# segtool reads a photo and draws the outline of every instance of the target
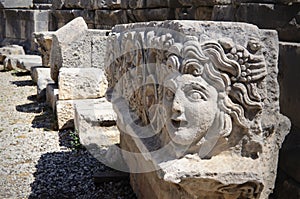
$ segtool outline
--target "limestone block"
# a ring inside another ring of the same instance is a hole
[[[103,70],[96,68],[61,68],[59,72],[58,84],[59,86],[59,99],[67,100],[68,99],[92,99],[99,98],[104,96],[107,88],[107,82]]]
[[[12,0],[14,1],[10,0],[0,0],[0,8],[28,8],[32,7],[33,4],[32,0]]]
[[[111,9],[120,9],[121,7],[121,0],[106,0],[107,7]]]
[[[36,81],[37,87],[37,100],[40,101],[45,101],[47,97],[46,98],[47,93],[46,89],[48,84],[52,84],[55,82],[51,79],[50,74],[50,68],[34,68],[33,71],[35,77],[37,77],[37,83]]]
[[[31,71],[31,67],[42,66],[42,60],[41,56],[35,55],[18,55],[14,56],[10,59],[16,59],[17,63],[16,66],[21,69],[29,71]]]
[[[278,36],[276,30],[263,30],[254,25],[244,23],[178,20],[171,21],[116,25],[107,41],[106,72],[109,85],[107,96],[112,103],[117,116],[117,125],[120,131],[120,144],[124,158],[130,170],[132,186],[138,197],[143,198],[152,191],[153,198],[257,198],[267,199],[274,187],[277,169],[279,148],[290,129],[289,119],[280,113],[278,76]]]
[[[5,58],[9,55],[25,55],[25,53],[23,47],[18,45],[8,45],[10,46],[5,46],[0,48],[0,62],[3,62]]]
[[[127,15],[125,10],[96,10],[95,13],[95,20],[96,28],[106,29],[110,29],[112,27],[117,24],[121,24],[128,23]]]
[[[155,21],[161,21],[170,19],[172,15],[172,9],[166,8],[156,8],[152,9],[137,9],[127,10],[128,20],[131,22],[138,22]]]
[[[280,42],[279,45],[279,74],[278,79],[281,93],[280,98],[281,112],[286,115],[290,118],[292,123],[300,129],[300,122],[299,109],[295,107],[300,107],[300,90],[295,85],[300,85],[300,69],[299,65],[300,61],[300,44],[296,43]]]
[[[92,61],[91,66],[93,67],[102,69],[104,72],[104,63],[106,52],[107,38],[106,34],[110,33],[106,30],[100,31],[102,30],[89,30],[89,32],[92,42],[91,63]],[[103,36],[100,34],[104,34]]]
[[[26,52],[32,51],[30,52],[35,51],[35,45],[32,41],[32,33],[39,31],[48,31],[48,25],[49,21],[48,20],[49,10],[38,10],[18,9],[5,9],[3,10],[5,21],[5,39],[5,43],[11,43],[18,44],[23,46]]]
[[[74,106],[75,101],[73,100],[58,100],[56,103],[56,112],[57,116],[58,128],[61,129],[73,128],[74,126],[74,119],[75,111],[74,113],[75,104]]]
[[[87,36],[87,26],[82,17],[78,17],[67,24],[63,27],[57,30],[53,35],[50,59],[51,75],[52,79],[56,82],[58,81],[58,74],[61,67],[70,67],[74,68],[81,67],[91,67],[91,44],[90,40]]]
[[[42,65],[45,66],[50,67],[50,63],[49,62],[51,49],[52,43],[52,35],[55,33],[52,31],[48,31],[46,32],[35,32],[33,33],[33,37],[35,42],[38,46],[38,49],[41,54],[42,60]]]
[[[48,84],[46,88],[46,102],[52,109],[55,114],[56,111],[56,103],[58,99],[58,86],[56,84],[52,83],[53,84]]]
[[[300,40],[299,17],[300,4],[285,5],[263,4],[247,3],[243,4],[235,5],[214,6],[212,20],[223,21],[237,21],[251,23],[256,25],[260,28],[271,29],[276,29],[279,34],[279,39],[283,41],[300,42]]]
[[[31,77],[33,82],[36,83],[37,83],[38,79],[41,77],[50,77],[50,68],[41,67],[37,66],[39,67],[32,67],[30,73],[31,71]]]
[[[184,20],[190,19],[195,20],[211,20],[213,8],[211,7],[193,7],[189,8],[176,8],[175,11],[175,19]]]

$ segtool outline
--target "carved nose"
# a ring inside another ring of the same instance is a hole
[[[182,106],[179,100],[178,99],[174,99],[172,106],[172,111],[175,113],[183,113],[183,111],[184,111]]]

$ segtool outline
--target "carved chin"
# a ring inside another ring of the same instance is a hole
[[[181,128],[174,130],[175,129],[168,131],[168,132],[172,142],[175,142],[176,144],[185,145],[190,145],[194,143],[196,139],[197,140],[199,140],[204,136],[200,136],[196,129],[182,128],[181,126]]]

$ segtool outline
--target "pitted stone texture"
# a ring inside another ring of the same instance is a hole
[[[61,68],[59,72],[59,78],[58,82],[59,88],[59,100],[76,99],[94,99],[99,98],[104,96],[107,88],[107,82],[103,70],[96,68]]]
[[[79,66],[86,67],[90,67],[90,47],[91,49],[90,42],[86,42],[86,33],[88,28],[85,22],[82,17],[78,17],[67,24],[63,27],[56,31],[53,35],[51,52],[50,57],[51,77],[56,83],[58,80],[58,75],[60,67],[71,67],[75,68]]]
[[[51,49],[52,43],[52,35],[55,33],[52,31],[49,31],[45,32],[34,32],[33,35],[35,43],[37,43],[38,47],[39,52],[40,51],[42,58],[42,65],[50,67],[50,63],[49,62]]]
[[[300,4],[284,5],[269,4],[249,3],[243,3],[236,5],[214,6],[212,20],[223,21],[231,21],[244,22],[251,23],[256,25],[260,28],[269,29],[276,29],[279,35],[279,39],[283,41],[300,42],[300,31],[299,27],[300,21]]]
[[[106,36],[108,31],[104,30],[88,30],[83,18],[80,17],[75,19],[54,33],[50,58],[51,74],[52,79],[56,82],[58,81],[58,77],[59,69],[63,67],[68,68],[89,68],[93,67],[103,69],[104,66],[103,61],[103,57],[105,56]],[[74,35],[70,35],[70,31],[74,33]]]
[[[46,102],[52,109],[55,114],[56,111],[56,103],[58,99],[58,87],[57,85],[53,83],[54,84],[48,84],[46,88]]]
[[[0,0],[0,8],[28,8],[32,7],[33,3],[32,0]]]
[[[3,62],[5,58],[9,55],[13,56],[14,55],[25,55],[25,53],[23,47],[18,45],[8,45],[10,46],[5,46],[0,48],[0,62]]]
[[[168,21],[134,24],[118,25],[113,28],[107,47],[106,71],[109,84],[108,95],[113,104],[118,117],[117,124],[121,132],[121,146],[124,150],[137,153],[141,157],[122,154],[129,165],[133,187],[139,198],[145,197],[146,193],[153,192],[153,198],[169,198],[190,197],[209,198],[267,198],[273,189],[277,170],[278,151],[290,127],[289,119],[279,113],[279,88],[277,80],[278,40],[276,31],[268,30],[261,30],[256,26],[244,23],[184,21]],[[150,172],[139,177],[135,172]],[[152,136],[143,139],[138,136]]]

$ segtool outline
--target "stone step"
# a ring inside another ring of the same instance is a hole
[[[56,84],[52,83],[51,83],[47,85],[46,90],[46,102],[52,109],[54,114],[56,111],[56,103],[58,99],[58,86]]]

